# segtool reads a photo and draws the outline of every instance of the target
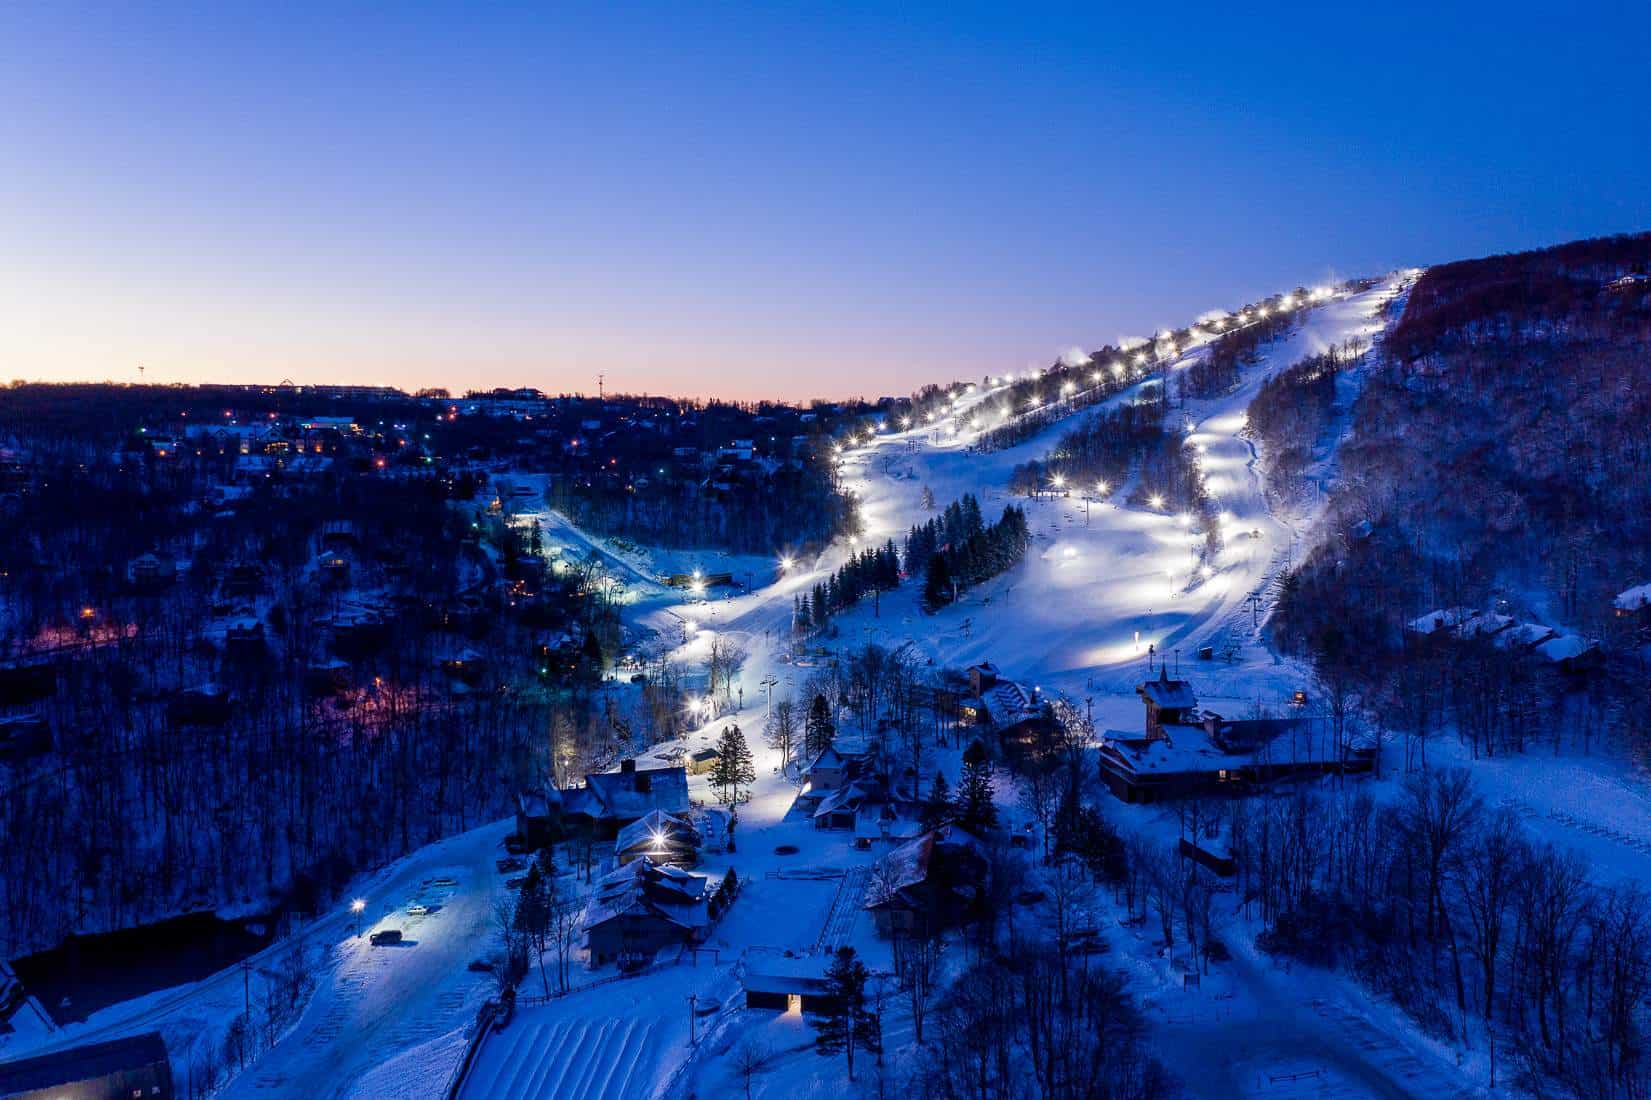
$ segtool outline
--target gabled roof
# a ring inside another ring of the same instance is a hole
[[[1627,611],[1639,609],[1651,605],[1651,581],[1626,589],[1617,595],[1613,604],[1618,609]]]
[[[565,812],[585,814],[596,820],[635,820],[656,809],[672,813],[684,813],[690,808],[686,771],[681,765],[658,768],[586,775],[585,786],[564,792]],[[638,791],[639,779],[648,789]]]
[[[1138,691],[1147,699],[1161,708],[1170,709],[1185,709],[1197,706],[1196,696],[1187,680],[1169,680],[1166,670],[1161,670],[1158,680],[1149,680],[1139,686]]]
[[[616,836],[615,847],[617,853],[639,848],[653,849],[657,838],[662,849],[681,845],[698,846],[701,839],[697,829],[687,817],[655,809],[622,828]]]
[[[705,904],[708,880],[704,877],[654,862],[651,858],[644,856],[602,877],[596,883],[586,904],[583,927],[588,930],[622,916],[653,917],[687,929],[704,926],[708,921]]]

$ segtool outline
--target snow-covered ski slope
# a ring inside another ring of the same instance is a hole
[[[1185,673],[1203,645],[1231,658],[1196,665],[1201,698],[1270,703],[1299,686],[1299,671],[1274,660],[1254,629],[1270,605],[1272,586],[1292,552],[1300,554],[1303,516],[1279,518],[1269,509],[1245,429],[1247,407],[1265,378],[1310,356],[1358,337],[1368,343],[1383,327],[1382,307],[1407,287],[1410,275],[1395,275],[1373,288],[1302,309],[1293,331],[1266,346],[1232,393],[1170,409],[1187,422],[1223,525],[1223,546],[1208,577],[1199,574],[1195,552],[1202,541],[1188,518],[1126,503],[1127,485],[1099,495],[1093,486],[1073,486],[1069,496],[1024,501],[1035,542],[1024,563],[932,617],[919,610],[920,578],[834,619],[841,648],[872,641],[891,647],[907,645],[937,665],[960,666],[989,658],[1014,678],[1094,701],[1098,720],[1139,721],[1133,687],[1145,670],[1149,646],[1180,661]],[[1073,413],[1014,448],[981,455],[971,446],[993,422],[1004,387],[976,388],[955,406],[956,431],[926,427],[883,433],[841,454],[843,484],[858,497],[866,530],[858,546],[902,541],[910,527],[937,514],[920,506],[925,486],[939,509],[967,492],[976,495],[989,522],[1012,501],[1005,486],[1015,465],[1045,456],[1063,431],[1092,410]],[[797,675],[777,662],[780,639],[788,637],[792,599],[841,565],[853,548],[839,544],[767,588],[739,598],[658,609],[644,619],[664,634],[680,630],[680,618],[704,628],[677,655],[686,662],[696,661],[714,633],[732,635],[747,651],[746,682]],[[1174,376],[1208,352],[1197,346],[1167,369]],[[1149,380],[1112,397],[1114,403],[1136,399]]]

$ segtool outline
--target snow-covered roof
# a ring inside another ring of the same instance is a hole
[[[1577,635],[1571,634],[1559,634],[1536,647],[1536,651],[1549,660],[1557,662],[1576,658],[1594,647],[1594,643],[1588,641]]]
[[[746,990],[767,993],[819,993],[827,987],[826,972],[830,964],[829,957],[822,955],[804,956],[751,953],[746,956],[742,983]]]
[[[1161,708],[1168,709],[1185,709],[1197,706],[1196,695],[1187,681],[1168,678],[1167,671],[1161,671],[1158,679],[1144,682],[1138,689],[1144,697]]]
[[[1409,629],[1416,633],[1431,634],[1445,627],[1454,627],[1472,615],[1472,610],[1464,607],[1456,607],[1432,611],[1413,620],[1408,625]]]
[[[646,855],[607,874],[596,883],[586,904],[583,927],[588,930],[621,916],[652,916],[686,928],[703,927],[709,920],[705,905],[708,881],[705,877],[655,862]]]
[[[1651,605],[1651,581],[1627,589],[1617,595],[1613,605],[1618,609],[1628,611],[1637,610]]]
[[[670,847],[683,845],[698,846],[700,838],[697,828],[687,817],[655,809],[620,829],[616,836],[615,851],[624,852],[637,848],[666,850]]]
[[[635,820],[655,809],[681,814],[690,809],[686,771],[681,765],[657,768],[586,775],[584,787],[564,792],[563,799],[567,812],[585,814],[595,819]]]

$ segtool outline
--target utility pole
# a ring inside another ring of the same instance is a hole
[[[687,997],[690,1008],[690,1046],[697,1045],[696,1010],[697,998],[697,994],[690,993]]]

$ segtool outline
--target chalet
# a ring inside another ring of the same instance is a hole
[[[1595,669],[1602,658],[1598,642],[1537,623],[1523,622],[1509,615],[1457,607],[1430,612],[1408,623],[1410,633],[1429,640],[1488,643],[1499,648],[1531,654],[1549,662],[1560,672],[1569,675],[1580,675]],[[1624,596],[1631,596],[1637,590],[1631,589],[1618,597],[1617,605],[1620,615]],[[1651,586],[1642,586],[1650,593]]]
[[[1651,581],[1627,589],[1616,595],[1614,603],[1615,614],[1620,618],[1651,618]]]
[[[583,922],[592,966],[618,961],[622,967],[645,964],[663,947],[701,942],[709,933],[713,919],[708,906],[712,892],[706,877],[657,863],[645,856],[621,866],[597,881],[586,904]]]
[[[560,836],[561,820],[561,792],[553,786],[526,790],[517,794],[516,834],[526,850],[534,851],[549,847]]]
[[[826,973],[831,961],[828,956],[764,955],[747,955],[741,978],[747,1008],[768,1010],[794,1014],[828,1012],[836,1006]]]
[[[979,900],[987,863],[979,839],[953,824],[924,834],[889,852],[873,875],[863,907],[872,913],[879,933],[885,937],[940,930],[973,919]]]
[[[722,757],[720,751],[714,747],[705,747],[689,753],[687,757],[687,770],[689,774],[694,775],[706,774],[713,770]]]
[[[811,813],[815,812],[826,798],[846,787],[852,780],[870,771],[872,750],[869,745],[856,739],[843,738],[832,741],[803,771],[803,784],[797,797],[797,806]]]
[[[79,1046],[51,1053],[0,1064],[0,1097],[11,1098],[82,1100],[167,1100],[175,1095],[167,1050],[160,1034],[152,1033]]]
[[[619,830],[615,840],[615,855],[620,866],[646,857],[661,865],[691,868],[698,863],[703,840],[700,830],[687,814],[675,814],[655,809]]]
[[[1041,719],[1044,709],[1038,688],[1027,688],[1017,682],[1003,678],[992,662],[982,662],[968,669],[970,692],[959,704],[959,717],[962,723],[991,730],[1005,730]]]
[[[562,791],[562,815],[566,825],[576,825],[589,829],[594,837],[614,837],[618,830],[656,809],[675,814],[687,813],[689,806],[686,770],[681,765],[639,770],[634,759],[626,759],[618,772],[587,775],[583,786]]]
[[[886,798],[883,784],[872,776],[849,779],[841,786],[824,794],[818,801],[812,812],[813,826],[818,829],[854,829],[857,819],[864,809],[884,804]]]
[[[153,553],[146,553],[134,559],[128,564],[128,577],[134,586],[141,589],[150,590],[161,588],[171,584],[176,578],[176,567],[173,562],[159,557]]]
[[[1163,798],[1191,797],[1223,790],[1242,792],[1282,778],[1368,772],[1374,764],[1374,750],[1367,745],[1337,744],[1303,718],[1228,719],[1211,710],[1200,709],[1190,684],[1163,673],[1137,687],[1146,709],[1146,730],[1142,736],[1109,729],[1104,735],[1099,753],[1101,776],[1115,796],[1127,802],[1148,802]]]
[[[319,575],[324,585],[331,588],[342,588],[349,584],[351,569],[350,559],[339,551],[327,551],[321,555],[316,564]]]
[[[487,662],[483,655],[471,648],[466,647],[462,650],[442,656],[438,662],[440,670],[454,679],[471,686],[477,684],[485,671]]]

